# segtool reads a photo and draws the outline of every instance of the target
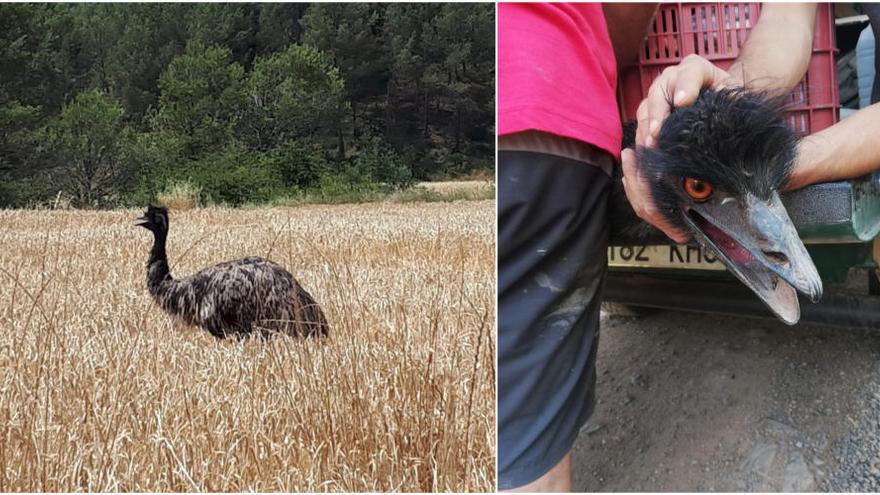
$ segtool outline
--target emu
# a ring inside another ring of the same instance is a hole
[[[203,328],[219,339],[234,335],[242,338],[257,330],[263,338],[278,333],[291,336],[324,337],[330,332],[327,321],[320,307],[312,297],[283,267],[260,257],[248,257],[211,266],[183,279],[174,279],[170,273],[165,247],[169,228],[168,211],[164,207],[149,206],[144,215],[136,220],[138,225],[154,233],[154,242],[146,265],[147,273],[146,279],[149,292],[162,309],[176,320]]]
[[[779,319],[788,324],[799,321],[800,311],[796,290],[817,303],[822,294],[822,281],[779,197],[779,191],[788,181],[796,154],[797,138],[784,121],[785,99],[739,88],[718,90],[703,89],[694,105],[673,110],[660,129],[656,147],[636,149],[641,170],[648,179],[655,204],[669,222],[691,235],[691,239],[716,255],[735,276],[755,293]],[[618,176],[610,201],[612,245],[645,244],[665,237],[659,231],[636,217],[628,202]],[[633,146],[634,128],[625,129],[624,148]]]

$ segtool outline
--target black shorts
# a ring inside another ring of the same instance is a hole
[[[532,482],[550,470],[570,451],[580,429],[592,412],[595,399],[595,362],[598,342],[600,299],[605,271],[608,239],[607,203],[611,180],[599,167],[579,161],[542,153],[523,151],[499,151],[498,190],[499,328],[498,356],[499,490],[512,489]]]

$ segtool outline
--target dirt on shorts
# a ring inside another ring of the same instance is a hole
[[[637,319],[603,315],[598,359],[597,410],[583,428],[573,450],[574,488],[579,491],[869,491],[880,487],[880,331],[803,326],[789,327],[774,321],[666,311]]]

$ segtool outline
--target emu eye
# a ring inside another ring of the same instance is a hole
[[[704,201],[711,197],[713,190],[713,186],[708,182],[699,179],[691,178],[684,178],[684,190],[691,198],[697,201]]]

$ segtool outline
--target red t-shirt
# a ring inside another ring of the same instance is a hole
[[[616,94],[617,73],[615,57],[600,3],[500,3],[498,9],[499,21],[498,78],[499,136],[534,129],[591,144],[608,152],[619,159],[622,133]]]

